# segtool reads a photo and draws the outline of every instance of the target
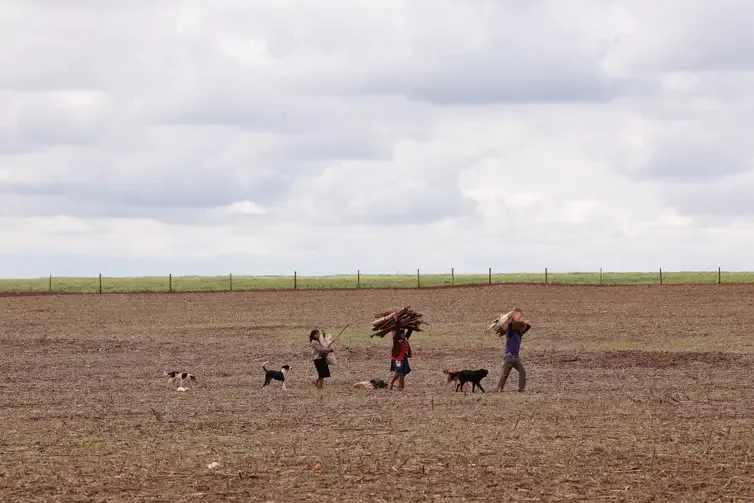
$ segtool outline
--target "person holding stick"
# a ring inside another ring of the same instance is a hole
[[[331,377],[327,355],[334,351],[330,344],[326,346],[320,342],[320,335],[321,333],[319,329],[313,329],[310,333],[309,340],[309,344],[311,351],[312,360],[317,371],[317,379],[313,381],[314,386],[319,389],[322,389],[324,385],[324,379]]]
[[[393,344],[391,352],[391,372],[393,372],[389,384],[388,389],[393,391],[395,381],[399,380],[398,389],[403,391],[405,384],[405,376],[409,375],[411,371],[409,361],[412,356],[411,348],[408,340],[413,332],[411,328],[407,330],[400,327],[396,327],[393,333]]]
[[[323,332],[318,329],[314,329],[310,332],[309,343],[312,353],[312,359],[318,374],[318,378],[313,383],[318,389],[322,389],[324,385],[324,379],[331,377],[329,366],[331,362],[329,357],[334,355],[334,350],[332,345],[343,333],[350,324],[346,324],[335,337],[331,339],[329,343],[324,344],[328,336]],[[335,364],[334,358],[332,363]]]

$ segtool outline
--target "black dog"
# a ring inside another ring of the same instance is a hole
[[[269,384],[273,379],[282,382],[282,389],[287,390],[286,386],[286,382],[290,368],[288,365],[283,365],[280,371],[276,370],[268,370],[266,367],[267,361],[263,363],[263,369],[265,372],[265,378],[263,388]]]
[[[457,377],[458,383],[456,387],[456,391],[462,390],[467,382],[472,382],[472,393],[475,392],[475,388],[479,387],[482,392],[485,393],[480,381],[488,375],[488,369],[479,369],[477,370],[464,370],[457,372]]]

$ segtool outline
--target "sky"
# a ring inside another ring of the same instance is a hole
[[[297,274],[455,272],[599,271],[754,270],[754,30],[749,29],[754,3],[743,0],[550,0],[318,0],[0,0],[0,277],[186,274]]]

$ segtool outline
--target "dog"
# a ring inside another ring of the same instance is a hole
[[[286,383],[290,369],[290,365],[283,365],[280,370],[269,370],[265,367],[268,361],[265,361],[262,366],[265,373],[265,379],[262,388],[266,387],[272,380],[282,381],[282,390],[287,390]]]
[[[381,379],[374,379],[367,381],[363,381],[357,382],[352,385],[352,388],[357,389],[381,389],[387,387],[387,383]]]
[[[472,382],[472,393],[475,392],[475,388],[479,387],[482,392],[485,392],[481,384],[481,380],[488,376],[488,370],[486,369],[470,370],[467,369],[459,371],[443,371],[449,376],[446,385],[451,382],[457,382],[456,391],[463,390],[467,382]]]
[[[184,371],[184,372],[173,371],[167,372],[163,371],[164,376],[168,377],[167,384],[171,384],[175,385],[176,381],[180,379],[178,387],[181,391],[186,390],[183,386],[183,381],[187,379],[191,381],[197,381],[196,377],[192,374]]]
[[[452,382],[458,382],[459,376],[460,371],[446,369],[442,372],[447,375],[447,380],[445,384],[446,386]]]

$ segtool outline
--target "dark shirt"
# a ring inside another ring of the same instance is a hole
[[[520,332],[513,329],[513,324],[509,323],[507,328],[506,341],[505,352],[505,356],[512,355],[510,356],[519,357],[520,355],[520,348],[522,339],[522,335]]]

